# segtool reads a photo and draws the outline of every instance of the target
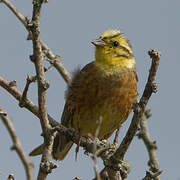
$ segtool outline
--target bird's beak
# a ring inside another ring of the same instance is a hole
[[[101,39],[97,39],[95,40],[94,40],[91,42],[93,45],[102,47],[108,45]]]

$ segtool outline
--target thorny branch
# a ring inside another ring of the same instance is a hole
[[[10,135],[13,142],[13,145],[11,149],[16,151],[24,166],[26,173],[27,180],[32,180],[34,179],[33,175],[33,171],[32,170],[33,166],[28,159],[28,158],[25,153],[22,147],[19,139],[17,135],[14,127],[12,122],[10,118],[5,111],[1,108],[0,109],[0,117],[2,120],[2,121],[6,127]],[[12,178],[12,175],[10,175],[9,178]]]

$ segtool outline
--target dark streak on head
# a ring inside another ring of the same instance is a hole
[[[134,55],[129,51],[130,50],[125,47],[120,45],[119,48],[126,52],[127,52],[127,53],[130,58],[134,57]]]

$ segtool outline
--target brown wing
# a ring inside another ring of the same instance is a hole
[[[94,78],[93,74],[96,73],[96,69],[93,63],[94,62],[87,64],[82,70],[78,69],[73,73],[73,76],[72,81],[68,87],[68,88],[66,91],[66,102],[63,113],[61,119],[62,126],[63,125],[67,127],[72,127],[74,114],[77,109],[78,109],[80,105],[84,100],[84,95],[85,95],[89,92],[85,92],[83,91],[87,91],[88,88],[83,88],[81,87],[86,87],[91,85],[91,82]],[[90,86],[89,89],[91,89]],[[87,100],[90,101],[90,100],[91,99]],[[91,69],[90,71],[88,70]]]
[[[80,71],[79,69],[75,72],[71,83],[68,88],[66,92],[66,104],[65,104],[63,113],[61,119],[61,124],[69,128],[72,127],[73,120],[75,111],[76,111],[76,96],[80,87],[79,88],[81,80],[82,82],[82,76],[83,72],[85,72],[87,67],[92,65],[89,65],[91,64],[87,65]],[[53,148],[53,158],[57,160],[63,160],[71,148],[74,142],[67,140],[66,136],[62,134],[58,134],[55,138]]]

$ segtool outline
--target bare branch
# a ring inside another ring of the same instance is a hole
[[[44,136],[47,141],[49,141],[47,147],[45,146],[43,155],[41,163],[41,169],[38,178],[41,179],[45,179],[47,174],[50,172],[43,173],[45,172],[43,171],[42,173],[42,165],[47,167],[47,162],[45,165],[45,161],[49,161],[51,156],[52,146],[54,138],[53,134],[51,134],[52,132],[50,129],[48,118],[49,118],[46,111],[46,90],[49,86],[50,85],[46,82],[44,77],[43,62],[44,57],[43,56],[43,51],[46,51],[46,55],[49,59],[52,58],[52,60],[51,64],[54,64],[54,67],[58,67],[57,68],[60,73],[64,78],[66,82],[70,82],[70,76],[62,64],[60,60],[58,62],[57,60],[53,62],[55,58],[55,57],[48,47],[40,40],[40,27],[39,29],[40,21],[40,16],[41,6],[43,2],[43,1],[34,0],[33,3],[33,13],[32,22],[30,22],[28,18],[26,18],[7,0],[3,0],[2,2],[10,8],[10,9],[18,18],[23,24],[26,28],[29,33],[28,39],[31,39],[33,42],[33,55],[34,63],[36,68],[38,83],[38,98],[39,108],[37,112],[37,106],[32,106],[32,104],[28,102],[27,95],[28,88],[30,83],[28,82],[23,93],[23,97],[22,95],[20,100],[20,96],[16,97],[20,102],[20,107],[24,106],[31,105],[31,111],[33,110],[36,115],[40,118]],[[7,89],[11,91],[11,93],[14,92],[6,86]],[[52,168],[53,170],[54,166],[48,166]],[[13,94],[16,95],[18,94]]]
[[[5,4],[15,15],[21,22],[27,29],[27,19],[17,10],[15,6],[13,6],[13,4],[8,0],[1,0],[1,2]]]
[[[44,68],[44,64],[43,66],[44,59],[40,41],[40,15],[42,3],[42,1],[38,0],[34,0],[33,3],[34,3],[33,8],[33,15],[32,20],[33,24],[31,29],[33,38],[32,40],[33,42],[33,57],[36,70],[38,85],[38,97],[39,109],[41,124],[43,131],[44,132],[49,126],[48,117],[47,119],[46,100],[46,91],[49,86],[45,79]]]
[[[41,163],[40,173],[38,177],[40,179],[45,179],[47,174],[50,172],[45,173],[41,171],[43,169],[42,166],[47,166],[47,162],[45,165],[45,161],[49,161],[51,156],[52,146],[54,138],[53,134],[55,133],[50,130],[50,127],[48,119],[49,118],[46,111],[46,90],[49,86],[49,85],[45,80],[44,76],[43,63],[44,56],[43,51],[46,52],[46,56],[50,59],[52,58],[52,60],[51,64],[54,64],[54,67],[58,67],[57,68],[60,73],[64,78],[66,82],[70,82],[70,76],[62,64],[60,60],[58,61],[59,60],[54,61],[55,57],[48,47],[40,40],[40,27],[39,29],[40,21],[40,16],[41,6],[44,1],[36,0],[33,1],[33,13],[32,22],[27,18],[22,15],[8,0],[3,0],[2,2],[10,8],[10,9],[18,18],[23,24],[26,28],[29,33],[28,39],[31,39],[33,42],[33,58],[36,69],[37,76],[38,82],[38,97],[39,109],[30,102],[28,101],[27,97],[27,93],[29,86],[30,82],[27,82],[25,89],[23,93],[23,96],[16,96],[20,102],[19,104],[21,107],[25,106],[30,105],[31,113],[32,111],[40,118],[41,122],[41,125],[43,130],[43,134],[46,140],[49,141],[47,147],[45,146],[43,155]],[[14,93],[11,88],[9,89],[9,87],[5,86],[6,88],[12,92],[10,93]],[[48,166],[53,170],[54,166]],[[13,95],[17,95],[16,93]],[[47,144],[47,142],[44,143]]]
[[[99,173],[99,169],[97,159],[97,151],[96,138],[98,137],[102,121],[102,116],[100,116],[99,120],[95,123],[97,123],[97,126],[94,139],[93,155],[93,158],[92,156],[94,163],[94,168],[95,174],[97,178],[97,180],[101,180],[100,174]]]
[[[53,144],[56,132],[54,130],[52,131],[50,124],[48,119],[47,112],[46,100],[47,90],[49,87],[49,83],[47,83],[45,79],[44,64],[44,57],[40,40],[40,15],[43,1],[41,0],[33,0],[33,8],[32,23],[31,30],[32,34],[33,50],[33,60],[36,70],[37,79],[38,87],[38,96],[39,114],[41,125],[41,127],[43,131],[44,141],[45,147],[44,145],[41,161],[38,175],[38,179],[41,180],[46,179],[48,174],[51,173],[52,169],[58,167],[51,162],[50,163],[51,157]]]
[[[150,110],[146,110],[141,119],[140,120],[140,132],[138,134],[138,138],[142,139],[145,145],[149,155],[149,160],[148,164],[150,167],[149,171],[146,173],[146,177],[150,177],[150,175],[152,179],[152,175],[154,180],[160,180],[160,175],[162,171],[160,171],[160,168],[156,153],[157,148],[158,148],[156,143],[154,140],[154,142],[152,141],[148,131],[147,120],[150,116]],[[156,173],[156,177],[155,175]],[[158,173],[159,175],[157,175]]]
[[[22,107],[24,106],[24,102],[27,98],[27,94],[29,87],[31,83],[36,81],[37,79],[37,77],[36,76],[32,77],[27,76],[26,83],[26,85],[23,92],[21,100],[19,103],[19,106]]]
[[[56,68],[56,69],[61,75],[68,85],[71,81],[71,77],[67,71],[64,67],[61,61],[61,57],[60,56],[56,56],[53,58],[47,60]],[[49,53],[48,53],[45,51],[46,56],[49,57]],[[44,47],[42,44],[42,48]]]
[[[32,165],[28,159],[28,158],[23,150],[23,149],[21,145],[20,141],[17,135],[14,127],[12,122],[10,118],[5,111],[1,108],[0,109],[0,118],[1,118],[9,133],[13,142],[13,145],[11,149],[16,151],[22,162],[24,166],[26,172],[26,176],[28,180],[33,180],[34,178],[33,176]],[[11,175],[7,178],[9,179],[13,179],[14,177],[12,178],[13,175]]]
[[[36,82],[37,80],[37,76],[30,76],[32,77],[28,76],[27,75],[26,82],[26,83],[23,93],[21,100],[19,103],[20,108],[21,107],[24,107],[24,103],[27,98],[27,94],[29,87],[32,82]],[[47,68],[44,67],[44,72],[47,72],[52,66],[51,65]]]
[[[47,57],[51,62],[53,65],[62,76],[64,80],[68,83],[70,83],[71,77],[70,75],[64,66],[61,62],[60,60],[56,60],[58,59],[56,58],[60,56],[55,56],[48,46],[41,40],[40,41],[42,48],[42,50]],[[33,25],[32,21],[31,23],[28,17],[24,17],[13,5],[9,0],[1,0],[1,2],[5,4],[14,14],[21,22],[25,27],[26,29],[29,33],[29,40],[32,39],[32,33],[31,29]],[[59,59],[61,58],[57,58]]]

